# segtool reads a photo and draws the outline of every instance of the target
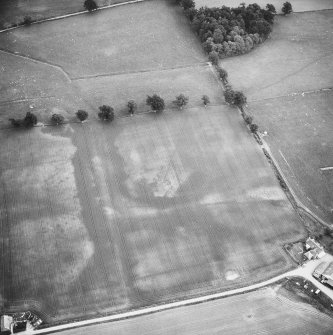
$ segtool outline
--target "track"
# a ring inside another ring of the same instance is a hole
[[[176,302],[159,306],[156,306],[134,311],[83,321],[71,323],[43,329],[35,331],[34,334],[46,334],[93,325],[109,322],[122,320],[135,317],[142,316],[175,308],[183,307],[223,298],[226,297],[244,293],[259,289],[274,283],[284,278],[295,276],[305,278],[310,281],[323,292],[333,300],[333,290],[323,285],[312,277],[312,273],[315,268],[320,262],[325,261],[329,262],[333,260],[333,255],[326,254],[321,260],[310,261],[303,266],[270,279],[256,284],[241,288],[219,293],[209,295],[191,299]],[[74,332],[71,334],[77,334],[81,332]]]

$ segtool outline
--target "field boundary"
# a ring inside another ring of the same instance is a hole
[[[61,72],[69,83],[73,82],[72,81],[69,75],[61,66],[40,60],[24,55],[0,48],[0,52],[16,57],[26,60],[45,66],[51,67],[56,70]]]
[[[332,225],[326,222],[311,211],[308,207],[303,204],[294,191],[291,186],[274,156],[271,151],[267,143],[264,139],[260,138],[263,143],[261,147],[265,153],[264,148],[272,161],[271,163],[280,175],[283,180],[287,186],[287,191],[292,198],[293,202],[294,202],[293,206],[296,210],[300,209],[304,211],[307,215],[311,216],[314,220],[318,222],[322,225],[329,228],[332,228]]]

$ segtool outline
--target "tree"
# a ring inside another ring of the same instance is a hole
[[[214,65],[218,65],[219,60],[219,56],[217,52],[216,51],[212,51],[209,53],[209,57],[208,57],[210,62]]]
[[[244,118],[244,119],[246,123],[246,124],[251,125],[253,121],[253,117],[249,115],[246,115]]]
[[[250,126],[250,129],[252,133],[256,133],[258,129],[259,128],[257,124],[252,123]]]
[[[58,125],[63,123],[64,121],[64,117],[60,114],[56,114],[56,113],[52,115],[51,120],[54,123]]]
[[[292,11],[292,6],[290,2],[286,2],[283,4],[282,11],[285,15],[286,15],[291,13]]]
[[[10,118],[9,121],[11,122],[12,126],[18,128],[16,127],[21,127],[23,124],[23,120],[21,119],[16,119]]]
[[[129,114],[133,115],[135,112],[137,108],[137,105],[134,100],[130,100],[127,105]]]
[[[99,111],[98,116],[101,120],[108,121],[113,121],[114,117],[114,109],[111,107],[107,105],[104,105],[99,107],[100,113]]]
[[[185,11],[186,10],[191,8],[195,8],[195,2],[192,0],[182,0],[181,3],[181,5]]]
[[[25,16],[22,23],[24,24],[22,25],[29,25],[35,21],[30,17],[32,16]]]
[[[226,102],[230,104],[233,104],[234,102],[234,98],[235,92],[230,88],[232,87],[227,87],[225,91],[224,92],[224,97]]]
[[[246,96],[242,93],[244,92],[239,91],[235,91],[234,94],[233,100],[233,104],[239,107],[241,107],[246,104],[247,100]]]
[[[79,120],[82,122],[88,118],[88,113],[86,111],[82,110],[78,110],[76,114]]]
[[[163,99],[159,96],[156,94],[152,95],[154,96],[147,96],[146,103],[147,105],[151,106],[152,110],[156,112],[162,112],[165,108],[165,103]]]
[[[32,127],[37,124],[37,119],[36,115],[31,112],[27,112],[25,118],[23,119],[23,123],[25,127]]]
[[[173,102],[181,109],[188,103],[189,99],[188,97],[183,94],[181,94],[177,96],[175,101]]]
[[[274,5],[270,4],[267,4],[266,7],[267,11],[271,12],[272,14],[276,14],[276,10]]]
[[[98,7],[95,1],[93,0],[86,0],[84,3],[84,8],[90,12],[96,10]]]
[[[223,82],[227,82],[228,77],[228,73],[224,68],[218,67],[216,68],[220,78]]]
[[[208,96],[207,95],[203,95],[202,98],[205,108],[210,102],[210,100]]]

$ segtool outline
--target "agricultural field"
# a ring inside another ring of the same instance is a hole
[[[2,308],[34,308],[47,314],[47,321],[52,322],[140,307],[236,287],[259,281],[290,269],[294,265],[281,248],[284,243],[301,238],[304,232],[299,220],[278,184],[270,167],[237,113],[225,105],[207,108],[194,108],[157,115],[153,113],[118,119],[110,125],[95,121],[82,124],[71,124],[61,127],[38,127],[29,131],[1,130],[1,167],[1,258],[0,265],[6,279],[1,281]]]
[[[192,66],[187,68],[178,68],[159,71],[152,71],[136,73],[96,77],[76,80],[72,82],[82,96],[89,97],[90,106],[100,106],[104,104],[108,104],[115,108],[117,115],[128,115],[127,102],[131,99],[136,100],[138,107],[138,112],[144,112],[150,109],[146,104],[146,96],[155,93],[161,95],[165,100],[167,109],[176,108],[173,102],[175,98],[180,92],[189,97],[188,107],[192,107],[204,104],[201,99],[203,94],[209,95],[211,104],[216,105],[224,104],[224,100],[218,80],[209,66],[205,64],[196,66]]]
[[[35,20],[39,20],[72,13],[84,10],[83,4],[84,0],[9,0],[1,0],[0,5],[0,27],[4,28],[14,23],[18,23],[22,22],[25,16],[29,16]],[[125,0],[95,0],[99,7],[125,2]]]
[[[206,6],[211,7],[221,7],[222,5],[230,7],[237,7],[243,2],[247,5],[252,3],[256,3],[263,8],[265,7],[267,3],[272,4],[275,6],[277,13],[281,13],[281,9],[285,0],[269,0],[271,1],[263,0],[259,0],[254,2],[252,1],[247,1],[238,2],[234,0],[195,0],[196,8],[198,8]],[[328,9],[333,9],[333,2],[330,0],[293,0],[289,1],[292,5],[294,13],[295,12],[313,11]]]
[[[60,113],[68,120],[72,119],[77,109],[90,109],[90,105],[81,96],[68,78],[58,69],[43,63],[20,57],[14,54],[10,54],[0,51],[0,71],[1,75],[0,94],[0,128],[5,128],[9,126],[8,118],[22,118],[28,110],[33,111],[42,122],[49,122],[50,118],[53,113]]]
[[[319,92],[287,97],[283,99],[271,99],[260,102],[254,102],[250,104],[250,109],[256,117],[262,128],[268,131],[269,136],[265,137],[280,165],[285,175],[290,176],[288,180],[300,196],[302,202],[310,208],[314,208],[317,213],[326,220],[333,223],[333,175],[332,170],[320,170],[323,168],[332,166],[333,146],[333,121],[331,109],[333,102],[333,95],[332,91]]]
[[[333,70],[333,41],[332,37],[333,25],[333,11],[321,11],[317,12],[295,14],[287,17],[281,16],[276,17],[271,38],[248,54],[222,60],[221,65],[228,71],[231,84],[243,91],[247,96],[249,102],[270,98],[289,95],[300,92],[332,87],[333,81],[331,74]]]
[[[13,30],[0,34],[0,42],[1,48],[52,64],[60,66],[72,79],[98,75],[125,73],[160,69],[191,65],[206,61],[206,57],[199,42],[189,26],[186,18],[179,7],[174,6],[167,1],[148,1],[145,2],[108,9],[94,13],[89,13],[56,21],[46,22],[41,25],[34,25]]]
[[[145,335],[172,335],[176,334],[189,335],[214,335],[220,334],[233,335],[256,334],[279,335],[302,334],[330,335],[333,327],[333,319],[329,316],[303,301],[302,297],[276,285],[257,291],[200,304],[161,312],[154,314],[111,323],[106,323],[84,328],[84,333],[88,335],[100,335],[104,334],[115,335],[121,334],[132,335],[140,334]],[[63,331],[63,335],[81,335],[82,328]]]
[[[332,50],[333,12],[328,11],[295,14],[291,17],[278,17],[271,39],[249,54],[231,59],[222,60],[222,66],[228,70],[231,83],[236,87],[244,91],[248,97],[248,111],[254,116],[262,131],[268,131],[268,136],[264,138],[270,145],[275,157],[283,169],[296,194],[311,210],[329,223],[333,223],[332,200],[332,170],[324,171],[319,169],[332,166],[332,127],[333,121],[331,112],[333,79],[331,75],[333,60]]]

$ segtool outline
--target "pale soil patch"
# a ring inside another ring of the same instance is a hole
[[[10,248],[11,258],[10,275],[12,279],[10,286],[13,290],[11,299],[20,301],[24,299],[30,299],[37,300],[42,291],[48,297],[57,291],[53,304],[68,304],[67,294],[73,284],[83,272],[94,253],[94,246],[85,227],[81,221],[81,208],[77,193],[74,170],[71,160],[76,150],[70,139],[55,135],[44,134],[41,128],[34,128],[28,132],[1,133],[4,145],[0,153],[0,159],[3,163],[0,178],[5,190],[5,196],[6,202],[1,204],[1,220],[12,223],[9,233],[9,237],[12,242]],[[24,144],[19,147],[20,153],[15,149],[21,140]],[[10,213],[9,218],[5,213]]]
[[[230,270],[226,272],[225,276],[226,280],[231,280],[231,281],[236,279],[240,277],[239,276],[238,272],[233,270]]]

